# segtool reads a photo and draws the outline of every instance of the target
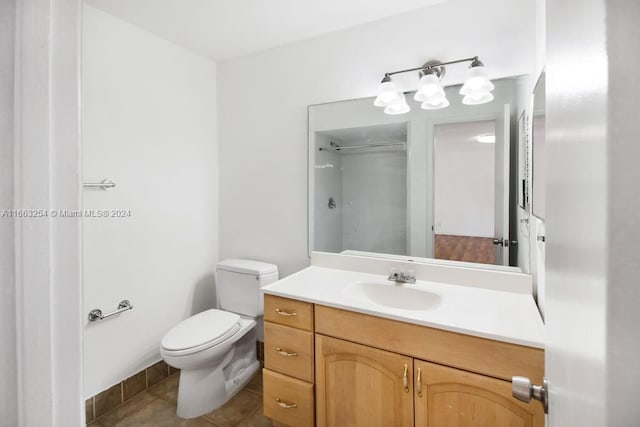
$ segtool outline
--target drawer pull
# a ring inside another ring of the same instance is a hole
[[[279,398],[275,398],[275,400],[279,406],[286,409],[290,409],[297,408],[297,404],[293,403],[288,403],[283,401]]]
[[[278,314],[284,316],[296,316],[298,315],[297,312],[287,312],[282,310],[278,308],[276,308],[275,311]]]
[[[422,374],[422,369],[420,368],[418,368],[417,373],[417,377],[416,388],[418,397],[422,397],[422,378],[421,380]]]
[[[276,347],[276,350],[280,355],[288,357],[297,357],[299,353],[295,352],[288,352],[279,347]]]
[[[405,393],[407,393],[409,392],[408,381],[408,365],[406,364],[404,364],[403,379],[403,384]]]

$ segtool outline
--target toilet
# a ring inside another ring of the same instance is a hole
[[[216,286],[219,309],[210,309],[195,315],[181,322],[166,333],[161,342],[161,355],[167,364],[181,370],[178,393],[177,416],[181,418],[194,418],[207,413],[223,405],[251,379],[260,366],[256,356],[256,340],[263,335],[257,330],[262,328],[263,302],[260,288],[278,280],[278,269],[275,265],[249,260],[229,259],[220,262],[216,269]]]

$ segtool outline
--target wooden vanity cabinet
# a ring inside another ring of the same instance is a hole
[[[291,426],[359,426],[394,426],[465,427],[469,426],[544,427],[543,407],[537,402],[526,404],[511,397],[511,375],[529,376],[535,382],[543,380],[544,352],[540,349],[495,341],[323,306],[299,302],[313,318],[303,331],[313,334],[311,355],[307,358],[313,365],[315,375],[309,380],[306,370],[309,362],[301,363],[305,368],[294,368],[274,356],[286,357],[277,353],[267,356],[288,335],[292,342],[310,342],[300,338],[299,328],[277,324],[279,317],[267,316],[267,305],[274,314],[277,307],[297,301],[268,296],[265,300],[265,354],[264,387],[265,415],[279,423]],[[294,410],[283,408],[276,399],[289,403],[299,402]]]
[[[264,306],[265,332],[265,367],[263,371],[263,396],[264,414],[281,426],[310,427],[315,425],[314,372],[314,304],[269,295],[265,295]]]
[[[544,414],[541,405],[537,402],[527,405],[513,398],[511,394],[511,383],[505,381],[415,359],[414,364],[414,375],[421,376],[421,389],[415,392],[415,426],[443,427],[452,426],[540,427],[544,426]]]
[[[383,426],[412,427],[414,422],[413,409],[413,360],[409,357],[321,335],[316,335],[316,374],[317,380],[316,395],[317,415],[316,420],[318,426]]]

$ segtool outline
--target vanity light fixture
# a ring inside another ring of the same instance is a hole
[[[460,91],[463,96],[462,102],[466,105],[476,105],[489,102],[494,99],[492,92],[494,86],[489,79],[483,64],[477,56],[469,58],[445,62],[435,61],[430,61],[419,67],[385,73],[378,90],[378,94],[374,102],[374,106],[384,107],[384,114],[403,114],[409,112],[410,108],[406,101],[404,94],[392,80],[391,75],[415,71],[419,71],[420,80],[414,99],[422,103],[421,108],[427,110],[432,110],[444,108],[450,105],[441,82],[446,72],[445,65],[466,62],[471,62],[465,82]]]
[[[476,57],[471,64],[467,72],[467,78],[464,84],[460,90],[460,94],[464,96],[462,102],[466,105],[476,105],[486,103],[491,101],[495,98],[491,92],[494,88],[493,83],[489,80],[488,75],[483,63]]]

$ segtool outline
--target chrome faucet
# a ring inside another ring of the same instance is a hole
[[[393,268],[388,278],[388,280],[396,282],[397,284],[404,283],[409,283],[411,284],[417,282],[414,274],[414,270],[409,270],[406,272],[399,271],[401,272],[395,271],[397,270]]]

